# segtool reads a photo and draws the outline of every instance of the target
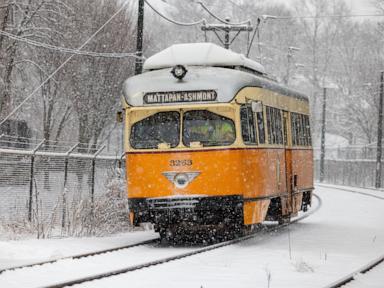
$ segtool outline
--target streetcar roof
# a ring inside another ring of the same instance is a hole
[[[259,87],[281,94],[289,96],[306,101],[309,101],[305,95],[281,85],[264,77],[250,73],[235,69],[231,69],[219,67],[193,66],[187,66],[188,72],[181,82],[171,74],[172,67],[150,71],[144,73],[130,78],[124,82],[123,89],[124,96],[127,103],[132,106],[144,106],[144,95],[148,93],[182,91],[195,91],[212,90],[216,91],[217,96],[216,103],[226,103],[231,102],[239,91],[246,87]],[[179,105],[182,103],[173,103]]]
[[[153,55],[146,60],[143,67],[145,71],[174,67],[175,65],[194,66],[229,67],[243,67],[262,74],[265,74],[265,69],[261,64],[246,57],[242,54],[236,53],[228,49],[225,49],[213,43],[187,43],[185,44],[176,44],[171,46],[160,52]]]

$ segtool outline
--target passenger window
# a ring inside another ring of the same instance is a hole
[[[252,110],[250,105],[243,105],[240,109],[241,127],[242,137],[245,144],[256,144],[256,133],[253,114]]]
[[[310,128],[309,117],[310,116],[296,113],[291,113],[291,117],[292,139],[292,144],[295,146],[311,146],[311,141]]]
[[[292,141],[292,145],[295,146],[298,144],[297,139],[297,125],[296,127],[297,119],[297,114],[295,113],[291,113],[291,129]]]
[[[283,127],[284,141],[284,145],[287,146],[288,144],[288,137],[287,132],[288,134],[287,127],[287,116],[286,112],[284,112],[283,117]]]
[[[270,144],[283,144],[283,137],[281,111],[278,109],[271,107],[266,107],[267,120],[268,138]]]
[[[306,134],[307,144],[308,146],[312,146],[311,136],[311,132],[310,127],[309,117],[308,115],[304,115],[305,122]]]
[[[258,130],[259,140],[259,144],[265,144],[265,134],[264,121],[263,112],[258,112],[257,114],[256,112],[257,122]]]
[[[304,138],[304,134],[303,131],[304,133],[303,125],[302,116],[300,113],[298,116],[298,128],[299,144],[300,146],[304,146],[305,144]]]

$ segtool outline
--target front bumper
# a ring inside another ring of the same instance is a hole
[[[229,196],[217,196],[213,197],[201,196],[183,196],[171,197],[151,198],[129,199],[130,212],[133,213],[133,224],[136,226],[144,222],[149,222],[154,224],[159,227],[163,227],[183,223],[189,223],[201,225],[238,224],[243,223],[243,198],[239,195],[233,195]]]

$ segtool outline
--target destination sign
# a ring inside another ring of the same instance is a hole
[[[217,97],[217,94],[215,90],[203,90],[201,91],[185,91],[163,92],[156,92],[146,93],[143,99],[145,104],[163,104],[172,103],[205,102],[209,102],[216,101]]]

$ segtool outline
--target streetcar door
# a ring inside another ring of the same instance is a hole
[[[293,175],[292,162],[292,144],[290,134],[291,136],[291,128],[289,115],[288,111],[282,111],[283,115],[283,120],[284,142],[285,163],[286,179],[286,187],[288,195],[288,201],[287,205],[290,212],[293,212],[293,199],[294,199],[293,195],[295,187],[297,180],[297,176]]]

